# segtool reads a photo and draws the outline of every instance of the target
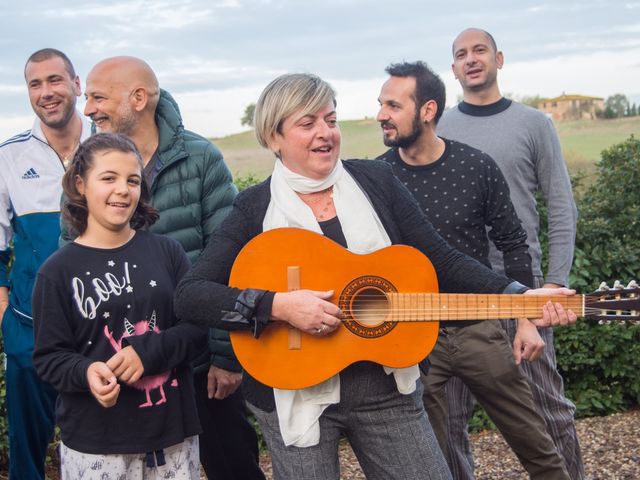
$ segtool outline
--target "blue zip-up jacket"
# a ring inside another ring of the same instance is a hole
[[[32,326],[31,305],[32,291],[36,274],[40,266],[58,247],[60,208],[60,200],[62,192],[61,180],[65,170],[61,159],[49,144],[42,130],[40,120],[36,119],[31,130],[26,131],[11,138],[0,145],[0,285],[10,289],[10,307],[21,321]],[[91,128],[89,122],[82,118],[82,128],[81,141],[89,137]],[[9,275],[9,266],[13,253],[14,260]]]

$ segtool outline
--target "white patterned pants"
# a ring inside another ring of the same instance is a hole
[[[174,479],[199,480],[200,472],[198,436],[193,436],[185,439],[182,443],[163,449],[165,464],[161,466],[148,467],[146,461],[147,453],[133,454],[89,454],[76,451],[60,442],[61,476],[62,480],[149,480]]]

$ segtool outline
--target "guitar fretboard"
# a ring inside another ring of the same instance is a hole
[[[503,319],[514,318],[541,318],[543,306],[549,301],[562,304],[565,308],[573,310],[578,316],[584,315],[584,295],[578,295],[570,297],[562,296],[540,296],[496,294],[449,294],[427,293],[387,293],[390,321],[428,321],[461,320]]]

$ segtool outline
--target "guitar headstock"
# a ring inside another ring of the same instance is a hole
[[[617,279],[611,288],[603,281],[597,291],[585,296],[585,311],[588,316],[597,320],[601,323],[607,322],[613,320],[618,320],[634,322],[640,321],[640,287],[634,279],[625,286]]]

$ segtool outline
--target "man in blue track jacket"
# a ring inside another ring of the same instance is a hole
[[[79,143],[90,134],[90,125],[76,110],[76,100],[80,93],[80,81],[66,55],[58,50],[47,48],[36,52],[27,59],[24,72],[31,104],[37,117],[32,128],[11,138],[0,145],[0,309],[4,347],[7,363],[5,376],[9,435],[10,479],[44,479],[44,463],[48,446],[53,436],[55,393],[53,388],[39,379],[32,364],[32,355],[34,342],[31,312],[31,294],[37,270],[44,261],[58,246],[61,189],[61,180],[67,163],[72,157]],[[10,274],[8,269],[13,256]]]

